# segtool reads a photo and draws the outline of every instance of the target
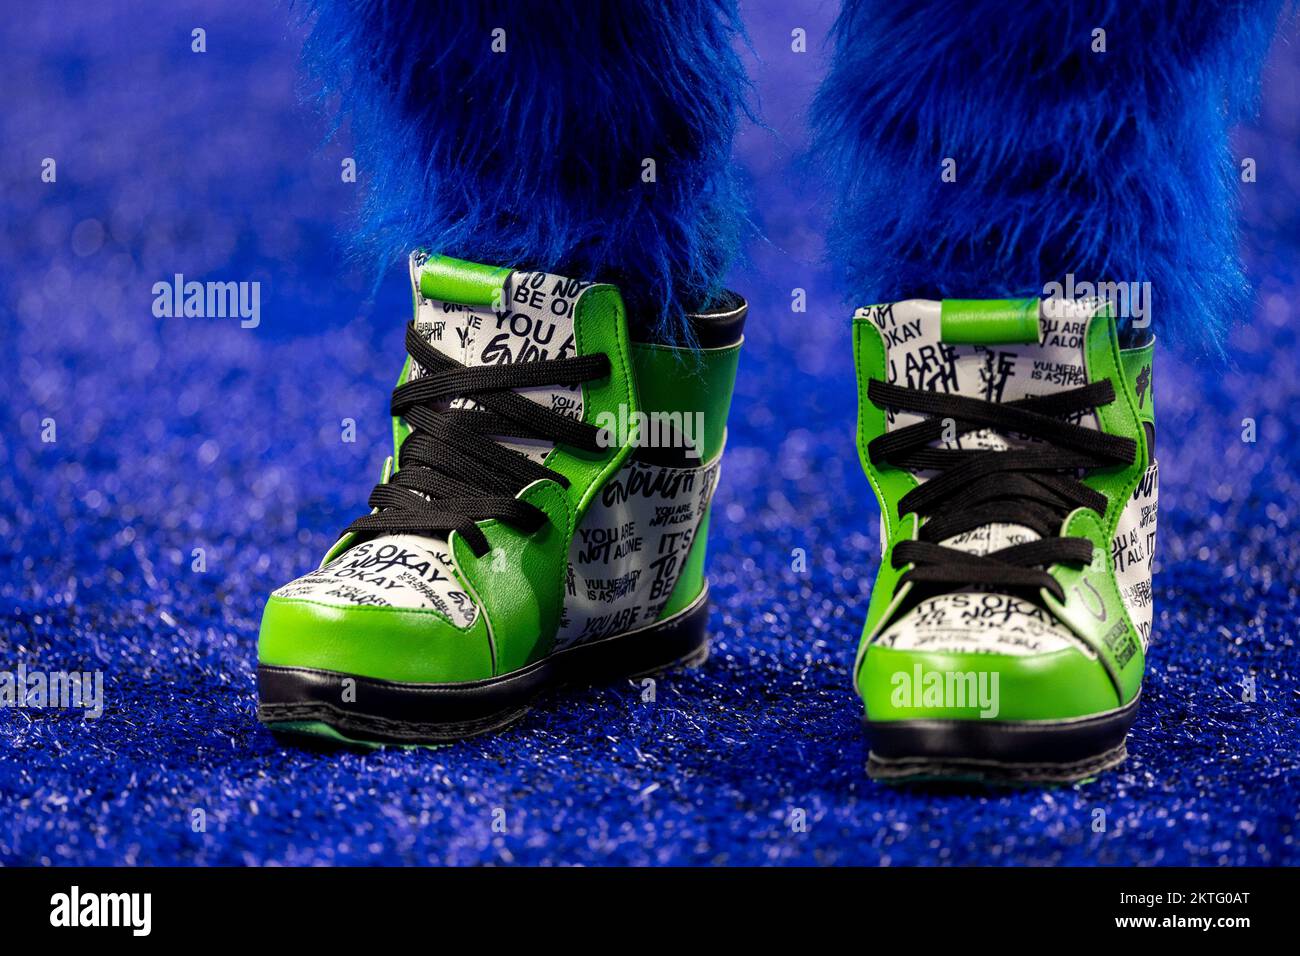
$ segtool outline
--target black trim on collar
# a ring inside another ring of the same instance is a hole
[[[693,313],[686,313],[683,317],[692,334],[695,345],[702,349],[724,348],[736,345],[741,341],[748,309],[747,301],[737,293],[724,291],[718,297],[713,307],[704,311]],[[633,341],[645,344],[656,344],[676,346],[684,343],[667,341],[652,335],[643,337],[633,334]]]

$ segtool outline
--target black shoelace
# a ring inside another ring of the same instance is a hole
[[[344,533],[411,533],[427,535],[458,531],[479,558],[490,548],[476,521],[495,518],[526,532],[536,531],[547,520],[544,511],[514,496],[533,480],[550,479],[568,488],[566,477],[498,443],[494,438],[540,439],[590,452],[600,451],[598,427],[565,416],[515,393],[516,388],[575,385],[609,375],[609,356],[598,355],[490,366],[466,366],[435,350],[416,330],[413,322],[407,324],[405,348],[426,374],[395,388],[391,403],[391,414],[403,417],[412,430],[399,449],[399,469],[386,484],[376,485],[367,502],[375,511],[351,523]],[[435,405],[455,399],[471,399],[478,408],[439,410]]]
[[[1045,588],[1063,602],[1064,590],[1044,568],[1055,563],[1082,567],[1092,560],[1093,544],[1086,538],[1057,536],[1066,515],[1079,506],[1104,514],[1108,498],[1083,483],[1079,477],[1090,469],[1134,463],[1138,446],[1132,439],[1109,435],[1062,419],[1112,403],[1116,393],[1109,379],[1058,393],[1001,404],[963,396],[947,395],[871,380],[867,396],[877,407],[912,412],[931,417],[874,439],[867,448],[871,463],[913,470],[937,473],[900,499],[899,514],[915,513],[922,521],[917,540],[900,542],[893,550],[894,568],[915,565],[898,582],[925,582],[940,591],[973,586],[1024,589]],[[1034,530],[1041,538],[979,556],[937,543],[988,524],[1018,524]],[[930,447],[945,434],[945,419],[952,420],[957,437],[984,428],[1037,440],[1031,444],[1006,450],[973,450]]]

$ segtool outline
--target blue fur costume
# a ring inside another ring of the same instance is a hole
[[[835,28],[833,62],[814,104],[815,156],[834,199],[828,248],[854,304],[910,297],[1037,295],[1052,281],[1150,282],[1158,328],[1211,347],[1246,300],[1234,229],[1239,170],[1228,149],[1228,126],[1254,101],[1260,65],[1278,19],[1279,0],[1222,0],[1194,6],[1156,0],[1014,5],[994,0],[846,0]],[[673,312],[708,301],[735,253],[744,212],[728,153],[747,85],[734,45],[740,28],[733,0],[675,0],[665,3],[504,2],[448,3],[311,0],[315,20],[306,55],[313,71],[350,120],[368,196],[358,233],[358,245],[384,263],[418,245],[470,259],[544,268],[621,282],[638,321],[674,331]],[[643,182],[644,160],[655,160],[656,182]],[[948,159],[956,181],[940,179]]]
[[[835,59],[813,107],[818,151],[834,183],[837,201],[829,245],[841,273],[860,302],[903,298],[1033,296],[1072,273],[1081,281],[1151,282],[1155,328],[1209,347],[1246,304],[1246,285],[1238,258],[1235,226],[1238,167],[1228,150],[1227,128],[1256,98],[1259,70],[1278,19],[1279,4],[1268,0],[1188,5],[1154,0],[1013,5],[991,0],[933,0],[918,4],[847,0],[835,27]],[[941,165],[947,157],[955,161],[956,182],[941,181]],[[1094,52],[1097,28],[1104,30],[1105,52]]]
[[[736,249],[742,205],[729,151],[748,82],[733,43],[739,27],[732,0],[672,0],[663,3],[503,2],[496,0],[447,3],[312,0],[314,19],[305,54],[326,95],[338,94],[356,145],[359,173],[368,190],[356,244],[382,264],[421,246],[474,261],[548,270],[621,284],[635,320],[674,332],[673,312],[705,304],[716,292]]]

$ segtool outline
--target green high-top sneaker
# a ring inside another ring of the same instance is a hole
[[[523,715],[536,694],[562,684],[634,675],[701,661],[707,654],[707,591],[704,566],[709,507],[716,486],[746,307],[736,295],[715,311],[688,317],[699,351],[630,340],[623,302],[616,287],[417,254],[410,262],[416,314],[405,335],[408,358],[392,400],[395,450],[369,500],[372,513],[353,521],[316,570],[273,592],[265,609],[259,640],[259,719],[273,729],[368,743],[438,743],[499,729]]]
[[[1156,469],[1151,374],[1154,341],[1123,349],[1107,307],[1096,300],[910,301],[863,308],[854,317],[854,347],[859,386],[858,444],[862,462],[882,509],[882,557],[855,666],[855,685],[864,701],[871,777],[887,780],[965,778],[1019,782],[1068,782],[1087,778],[1124,760],[1126,734],[1135,717],[1153,616],[1151,581],[1156,522]]]

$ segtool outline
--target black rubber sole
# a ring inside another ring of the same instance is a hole
[[[258,666],[259,720],[274,731],[307,733],[365,745],[423,745],[447,743],[503,729],[526,715],[536,696],[565,685],[598,683],[702,663],[708,657],[708,589],[689,607],[669,619],[650,626],[566,649],[512,673],[474,682],[438,684],[395,682],[328,670],[267,665]]]
[[[1127,754],[1125,739],[1138,713],[1139,697],[1128,705],[1103,714],[1058,721],[924,720],[904,721],[864,721],[870,743],[867,771],[872,779],[889,782],[964,781],[1012,784],[1064,784],[1085,780],[1122,763]]]

